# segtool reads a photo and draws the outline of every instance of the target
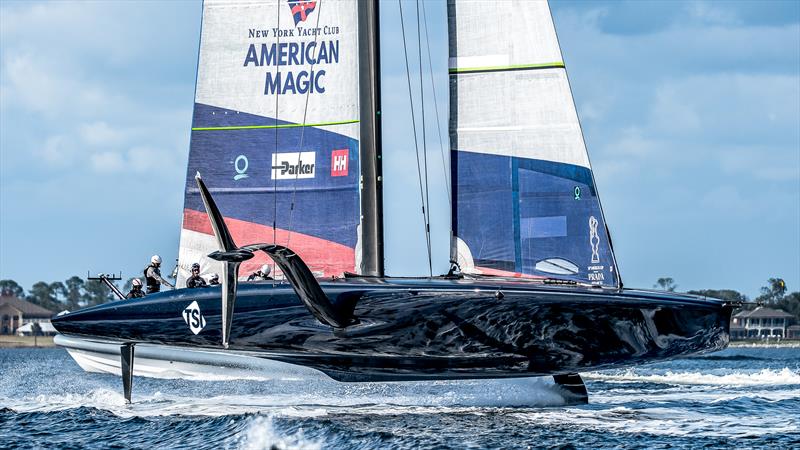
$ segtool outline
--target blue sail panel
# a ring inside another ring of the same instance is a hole
[[[476,270],[490,269],[489,273],[523,274],[546,277],[556,277],[597,284],[616,284],[616,276],[612,250],[591,175],[588,169],[561,163],[453,150],[451,154],[453,165],[453,181],[456,194],[453,219],[455,233],[469,250]]]

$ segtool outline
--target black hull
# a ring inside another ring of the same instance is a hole
[[[729,338],[730,306],[712,299],[655,292],[538,285],[524,282],[496,282],[461,280],[352,279],[321,283],[326,295],[338,309],[352,310],[359,323],[336,330],[317,321],[302,304],[289,284],[240,283],[231,330],[229,350],[315,368],[340,381],[390,381],[439,379],[494,378],[554,375],[629,366],[726,348]],[[55,317],[52,323],[60,333],[108,342],[161,344],[221,350],[221,315],[220,288],[172,290],[141,299],[119,301]],[[196,300],[206,324],[196,336],[183,318],[184,309]]]

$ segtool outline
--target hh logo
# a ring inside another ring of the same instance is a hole
[[[331,176],[333,177],[348,176],[349,149],[342,149],[340,150],[333,150],[331,158]]]
[[[291,9],[295,23],[295,27],[299,22],[303,21],[303,23],[307,19],[309,14],[316,8],[317,2],[316,0],[288,0],[288,3]]]
[[[182,315],[184,320],[187,324],[192,332],[196,335],[206,326],[206,320],[200,310],[198,303],[194,300],[190,305],[183,310]]]

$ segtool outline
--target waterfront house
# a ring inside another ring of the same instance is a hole
[[[731,339],[750,339],[781,338],[788,337],[787,332],[790,322],[794,316],[782,310],[778,310],[764,307],[759,307],[753,310],[739,312],[732,317],[730,329],[731,333]]]
[[[54,314],[54,312],[29,302],[13,296],[2,295],[0,298],[0,334],[7,335],[16,333],[17,329],[25,325],[35,323],[39,323],[43,330],[50,328],[50,319]]]

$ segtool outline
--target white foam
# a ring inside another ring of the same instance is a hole
[[[302,429],[293,434],[283,435],[275,429],[272,416],[259,416],[251,419],[242,436],[236,444],[237,447],[245,450],[280,449],[320,450],[323,446],[323,441],[307,439],[304,435]]]
[[[627,383],[632,382],[647,382],[682,385],[750,386],[761,386],[800,385],[800,372],[795,371],[788,368],[784,368],[780,370],[764,369],[757,371],[729,371],[725,373],[679,372],[667,371],[662,374],[641,374],[635,369],[629,369],[623,372],[612,373],[606,372],[594,372],[585,374],[584,378],[591,380],[601,380],[607,382]]]
[[[600,431],[610,431],[616,433],[644,433],[658,435],[681,436],[730,437],[732,438],[755,437],[774,434],[795,433],[799,430],[797,421],[785,417],[781,418],[758,416],[748,416],[721,414],[696,413],[686,408],[677,409],[656,407],[652,408],[632,409],[625,407],[616,407],[603,410],[579,409],[574,408],[528,412],[517,412],[511,414],[538,426],[562,426],[566,424],[585,430]]]
[[[350,384],[331,381],[259,383],[265,394],[229,392],[243,386],[245,391],[253,389],[253,384],[241,381],[223,385],[225,393],[219,391],[219,385],[198,388],[195,395],[186,391],[187,384],[180,385],[173,391],[165,390],[163,385],[158,391],[148,393],[134,385],[132,405],[126,405],[121,391],[103,387],[90,389],[85,393],[56,393],[28,398],[0,398],[0,403],[18,412],[51,411],[82,407],[98,408],[122,417],[178,415],[216,416],[267,412],[283,416],[308,417],[351,412],[355,409],[372,414],[396,413],[400,411],[411,413],[426,413],[443,408],[533,406],[563,406],[565,401],[551,381],[540,379],[514,379],[510,380],[484,380],[388,383],[362,383]]]
[[[762,342],[746,343],[742,342],[728,346],[731,348],[796,348],[800,348],[800,343],[794,342],[776,342],[772,343],[766,342]]]
[[[773,388],[759,389],[748,388],[746,392],[736,389],[727,392],[716,387],[708,389],[698,385],[690,387],[682,386],[677,388],[652,390],[648,392],[632,389],[605,391],[590,394],[592,404],[617,405],[641,401],[644,397],[649,403],[684,402],[688,401],[709,404],[727,403],[741,399],[763,400],[770,402],[775,402],[794,399],[800,399],[800,389],[781,389],[777,390]]]

